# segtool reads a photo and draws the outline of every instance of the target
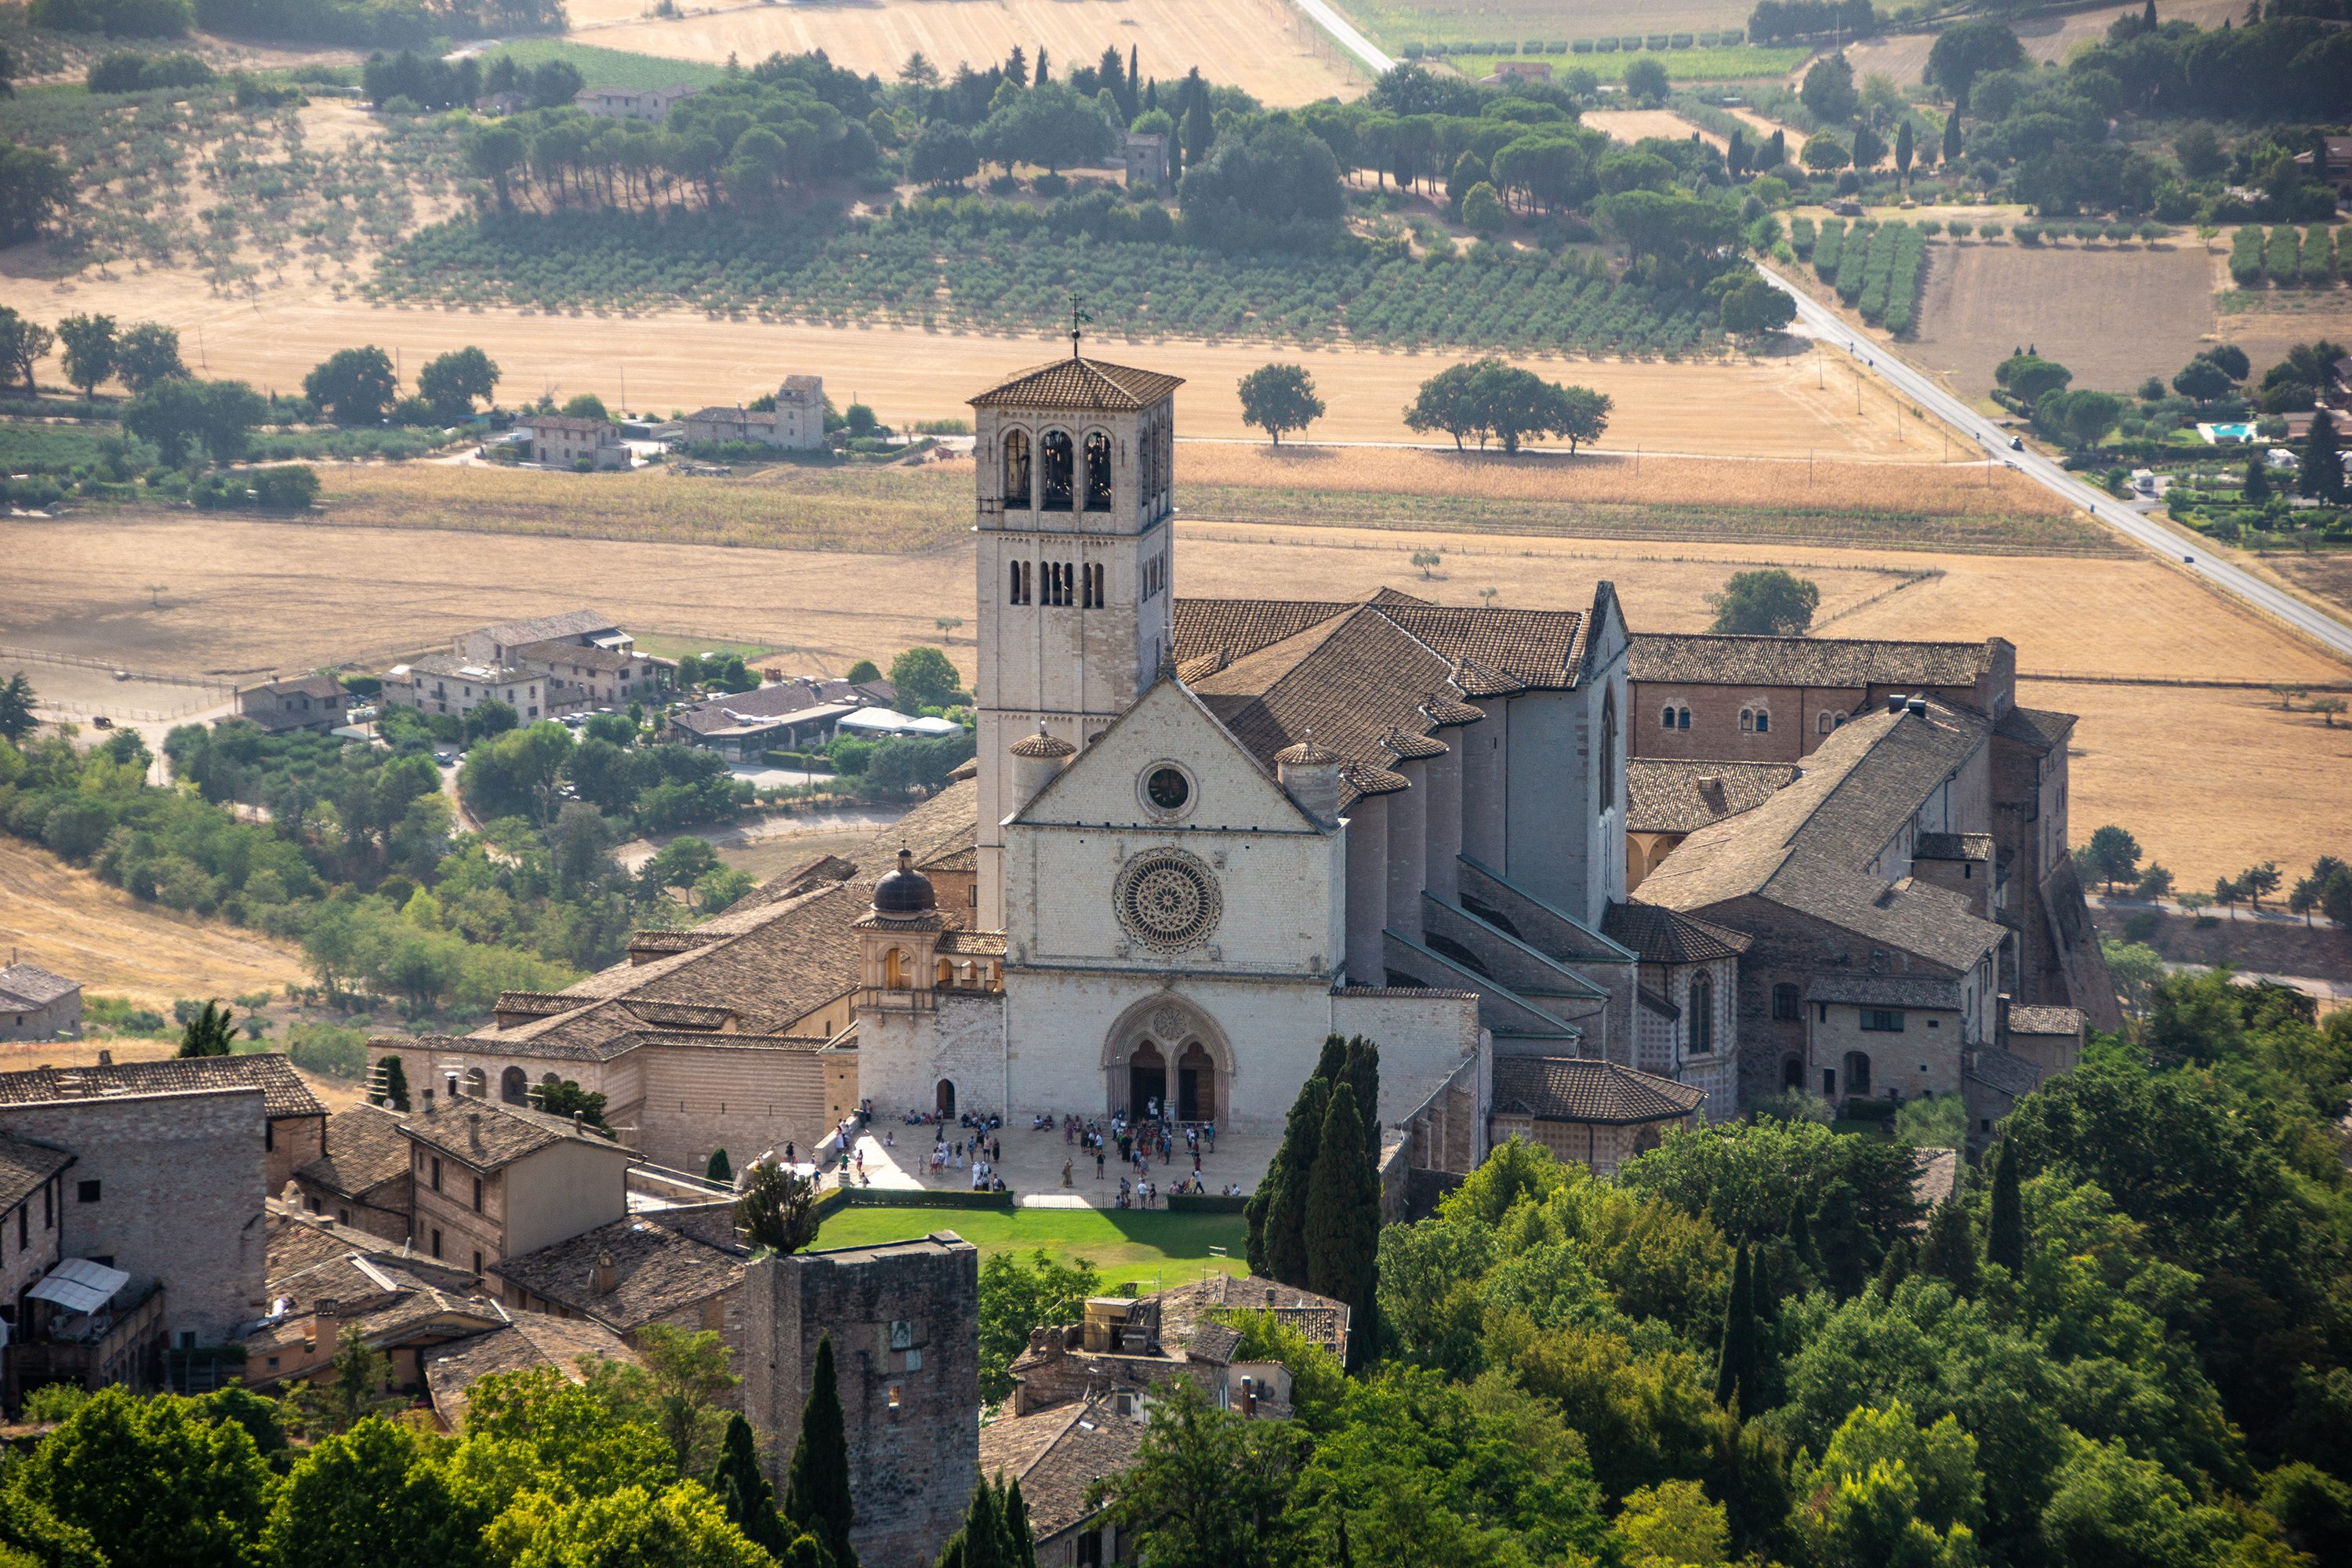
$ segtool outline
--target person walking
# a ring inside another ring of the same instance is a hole
[[[1073,1185],[1073,1162],[1066,1157],[1061,1173],[1061,1185],[1064,1190],[1070,1190]]]
[[[1105,1180],[1106,1156],[1104,1150],[1097,1148],[1095,1156],[1095,1163],[1097,1170],[1097,1178],[1098,1182]]]

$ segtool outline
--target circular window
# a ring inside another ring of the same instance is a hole
[[[1192,857],[1171,847],[1140,855],[1122,871],[1114,891],[1116,913],[1122,929],[1135,941],[1158,951],[1176,952],[1201,944],[1211,934],[1222,915],[1222,900],[1218,885],[1209,870]]]
[[[1162,766],[1152,770],[1146,781],[1146,795],[1150,804],[1160,811],[1172,813],[1182,809],[1189,801],[1191,790],[1190,782],[1180,769],[1172,766]]]

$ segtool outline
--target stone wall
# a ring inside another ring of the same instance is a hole
[[[281,1195],[296,1170],[324,1154],[325,1147],[325,1116],[284,1116],[268,1121],[265,1132],[268,1190],[271,1195]]]
[[[811,1047],[774,1048],[750,1044],[758,1037],[723,1034],[708,1046],[670,1041],[643,1046],[630,1055],[642,1058],[643,1097],[634,1146],[656,1164],[697,1174],[705,1169],[711,1152],[723,1146],[739,1169],[751,1155],[790,1141],[809,1148],[830,1128],[824,1068],[816,1051]]]
[[[743,1288],[742,1408],[763,1440],[762,1463],[780,1488],[794,1450],[820,1339],[832,1338],[838,1393],[845,1415],[855,1521],[851,1540],[867,1568],[924,1568],[961,1521],[978,1474],[978,1251],[948,1230],[919,1241],[760,1259],[748,1268]]]
[[[137,1283],[158,1280],[167,1291],[165,1324],[174,1342],[191,1332],[200,1345],[220,1344],[238,1322],[261,1314],[266,1276],[268,1153],[264,1147],[264,1094],[255,1088],[166,1094],[142,1094],[0,1107],[0,1134],[73,1152],[77,1161],[62,1173],[59,1248],[65,1258],[108,1258]]]

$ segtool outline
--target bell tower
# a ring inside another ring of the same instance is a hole
[[[1003,819],[1026,803],[1014,788],[1008,748],[1042,732],[1080,752],[1132,704],[1172,645],[1172,395],[1181,378],[1081,357],[1075,317],[1069,357],[1024,371],[969,400],[975,412],[978,648],[978,927],[1003,929]]]

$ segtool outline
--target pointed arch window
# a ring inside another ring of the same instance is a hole
[[[1615,769],[1616,762],[1617,721],[1612,688],[1605,690],[1601,726],[1600,768],[1601,772],[1600,807],[1604,812],[1614,808],[1617,799]]]
[[[1110,438],[1105,431],[1096,431],[1087,436],[1085,444],[1086,475],[1084,510],[1087,511],[1106,511],[1111,510],[1112,471]]]
[[[1072,510],[1075,454],[1072,438],[1066,431],[1050,431],[1043,437],[1039,510],[1052,511]]]
[[[1030,442],[1026,432],[1015,430],[1006,434],[1003,444],[1003,505],[1027,509],[1031,504],[1032,486]]]
[[[1703,974],[1694,977],[1689,989],[1688,1006],[1691,1019],[1690,1038],[1692,1054],[1698,1057],[1712,1054],[1714,1047],[1714,1029],[1713,984],[1707,977]]]

